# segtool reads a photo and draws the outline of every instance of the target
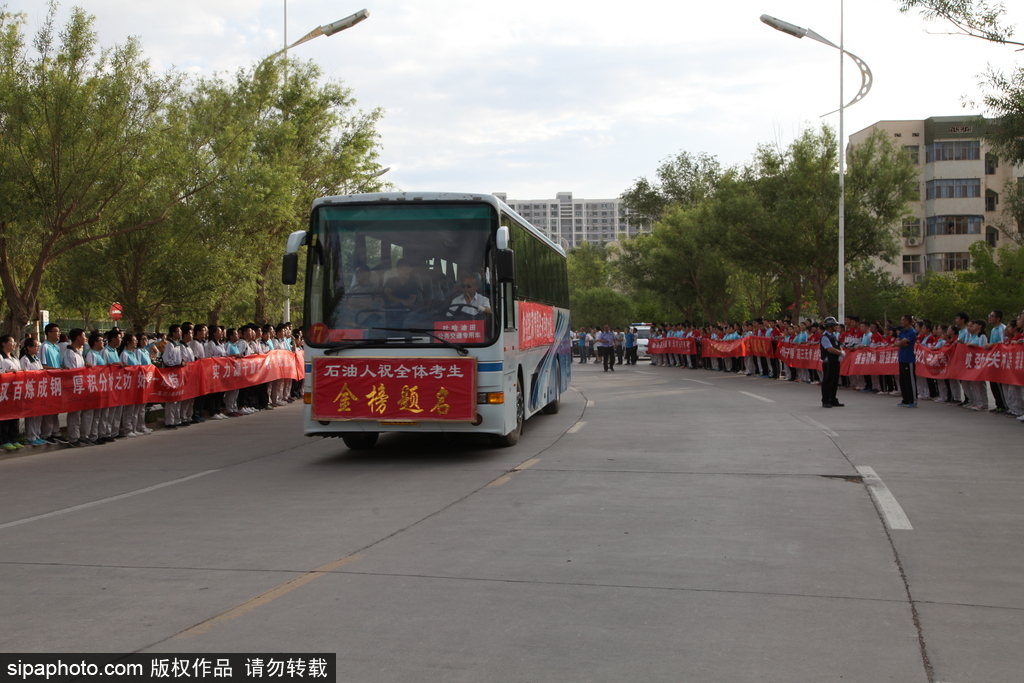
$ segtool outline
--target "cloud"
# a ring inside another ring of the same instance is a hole
[[[787,142],[838,105],[838,51],[773,31],[757,20],[762,11],[811,28],[838,43],[838,4],[811,0],[737,0],[725,4],[672,0],[643,0],[628,5],[608,0],[521,0],[514,4],[459,0],[365,0],[372,17],[349,31],[308,42],[291,52],[292,58],[316,60],[327,76],[352,88],[361,108],[384,107],[381,162],[392,167],[387,178],[404,189],[504,190],[517,197],[544,197],[568,189],[580,196],[602,197],[618,195],[637,177],[652,174],[660,160],[681,150],[714,154],[726,165],[746,162],[760,143]],[[846,113],[847,135],[879,120],[960,114],[960,96],[977,92],[977,76],[989,61],[1002,66],[1013,64],[1012,50],[967,39],[928,34],[944,28],[898,12],[897,0],[859,0],[846,6],[846,47],[870,63],[876,82],[869,96]],[[97,28],[106,46],[137,34],[155,68],[174,66],[196,73],[233,72],[282,47],[283,0],[79,0],[80,5],[97,16]],[[289,0],[288,39],[362,8],[330,0]],[[11,10],[25,9],[36,27],[43,16],[39,0],[9,0]],[[860,82],[856,67],[846,64],[847,100]]]

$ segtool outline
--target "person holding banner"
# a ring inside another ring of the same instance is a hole
[[[21,372],[22,368],[20,363],[14,355],[14,351],[17,346],[15,338],[11,335],[3,335],[0,339],[0,373]],[[10,451],[19,450],[23,446],[19,441],[19,418],[0,420],[0,449]]]
[[[41,359],[44,369],[60,369],[62,350],[59,346],[61,331],[59,325],[55,323],[48,323],[44,329],[45,339],[42,344]],[[60,430],[59,415],[43,415],[40,431],[41,438],[49,444],[68,443]]]
[[[88,442],[88,432],[91,430],[94,410],[81,410],[67,413],[67,433],[68,445],[72,447],[90,446],[94,444]],[[84,329],[76,328],[70,331],[68,336],[69,342],[61,356],[61,368],[66,369],[78,369],[86,367],[85,361],[82,351],[86,343],[86,334]]]
[[[836,397],[838,388],[841,364],[844,354],[839,344],[835,332],[838,322],[834,317],[828,316],[823,323],[824,330],[819,339],[819,348],[821,352],[822,368],[821,394],[822,408],[843,407]]]
[[[989,322],[992,326],[989,331],[989,347],[994,345],[1003,343],[1004,339],[1004,333],[1006,326],[1002,323],[1003,311],[994,308],[988,317]],[[994,382],[989,382],[989,386],[993,395],[996,405],[990,412],[997,413],[1003,413],[1007,411],[1007,406],[1003,394],[1003,384]]]
[[[917,338],[917,333],[914,327],[914,321],[912,315],[904,314],[901,319],[902,328],[894,345],[898,348],[899,382],[902,400],[897,407],[917,408],[915,368],[915,346]]]
[[[988,412],[988,392],[984,381],[965,381],[961,383],[966,387],[969,387],[970,405],[964,407],[977,412]],[[971,347],[983,348],[988,345],[988,338],[985,332],[986,322],[980,319],[971,321],[967,325],[968,334],[964,344]]]

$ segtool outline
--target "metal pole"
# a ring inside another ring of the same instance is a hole
[[[839,198],[838,221],[838,312],[837,318],[841,322],[845,322],[845,148],[844,115],[845,106],[844,99],[844,58],[845,54],[844,43],[844,13],[843,0],[840,0],[840,43],[839,58],[840,80],[839,141]]]
[[[283,22],[284,46],[283,50],[285,55],[285,81],[287,78],[287,52],[288,48],[287,27],[287,0],[283,0],[284,11]],[[285,299],[283,309],[283,318],[281,322],[290,322],[291,318],[290,307],[290,285],[285,285]]]

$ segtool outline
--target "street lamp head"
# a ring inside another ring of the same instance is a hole
[[[330,36],[336,33],[349,28],[369,17],[369,10],[363,9],[343,19],[321,27],[322,35]]]
[[[776,18],[766,14],[762,14],[760,20],[764,23],[773,28],[798,38],[804,38],[808,33],[808,29],[803,28]]]

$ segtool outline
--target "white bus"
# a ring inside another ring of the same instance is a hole
[[[519,439],[524,421],[537,412],[557,413],[561,393],[569,387],[571,364],[566,257],[564,251],[493,195],[445,193],[381,193],[321,198],[313,203],[309,229],[289,236],[282,276],[285,285],[297,282],[299,248],[306,245],[304,326],[306,331],[305,435],[341,437],[350,449],[371,449],[382,432],[435,432],[490,435],[496,446],[513,446]]]

